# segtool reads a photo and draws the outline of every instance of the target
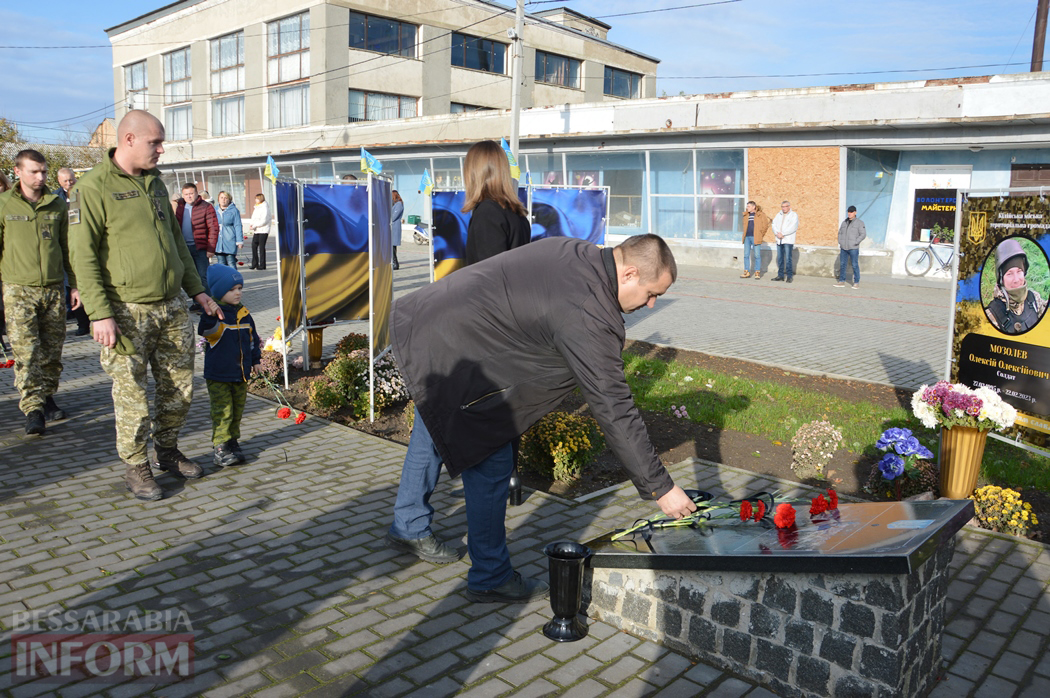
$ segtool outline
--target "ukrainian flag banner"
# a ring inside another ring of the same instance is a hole
[[[280,171],[273,159],[272,156],[267,156],[266,164],[263,173],[263,175],[273,183],[276,183],[277,178],[279,175]]]
[[[507,156],[510,168],[512,179],[520,180],[521,172],[515,156],[511,150],[509,145],[505,138],[501,138],[501,145]]]
[[[431,196],[434,183],[427,169],[425,169],[420,183],[419,190],[424,196]]]
[[[361,150],[361,171],[377,175],[382,172],[382,164],[373,156],[363,148]]]

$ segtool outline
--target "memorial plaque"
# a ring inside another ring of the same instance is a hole
[[[611,532],[585,543],[595,553],[588,564],[592,567],[674,570],[708,570],[770,572],[874,573],[906,574],[915,570],[974,516],[972,500],[937,500],[939,501],[840,503],[839,508],[811,520],[808,514],[809,502],[793,502],[797,515],[795,529],[775,529],[770,516],[759,522],[719,519],[691,528],[643,529],[613,542]]]

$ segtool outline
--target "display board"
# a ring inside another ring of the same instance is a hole
[[[1050,446],[1050,321],[1046,317],[1047,299],[1050,295],[1050,202],[1036,190],[1011,190],[987,196],[978,192],[964,192],[959,218],[959,270],[956,290],[950,367],[951,379],[972,387],[988,386],[1019,411],[1016,426],[1005,436],[1045,450]]]

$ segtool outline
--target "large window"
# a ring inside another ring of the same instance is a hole
[[[242,31],[211,40],[211,93],[215,95],[232,93],[244,90],[244,35]]]
[[[162,59],[163,67],[164,93],[165,104],[174,104],[188,101],[191,93],[190,86],[191,78],[190,49],[188,47],[163,55]]]
[[[414,58],[417,27],[412,24],[405,23],[390,19],[362,14],[357,12],[349,12],[349,47]]]
[[[127,97],[127,101],[130,109],[147,109],[147,77],[146,62],[142,61],[137,63],[126,66],[124,70],[125,76],[125,90]]]
[[[165,109],[165,139],[171,141],[188,140],[192,137],[192,106],[188,105],[177,107],[173,107]]]
[[[303,13],[267,24],[267,37],[268,57],[267,66],[268,84],[278,84],[308,78],[310,71],[310,26],[309,13]]]
[[[490,110],[493,108],[483,106],[473,105],[462,103],[451,102],[450,105],[450,113],[466,113],[480,111]]]
[[[504,44],[459,33],[452,33],[452,54],[451,61],[452,65],[467,68],[501,74],[505,74],[505,67],[506,45]]]
[[[374,121],[413,117],[417,115],[417,99],[413,97],[361,91],[350,89],[349,94],[349,122]]]
[[[614,96],[628,98],[638,98],[640,94],[641,75],[606,66],[604,73],[604,94]]]
[[[269,128],[283,128],[307,125],[310,119],[309,112],[309,83],[271,90],[269,94]]]
[[[230,97],[212,100],[212,136],[226,136],[239,134],[244,132],[244,95],[238,95]]]
[[[580,89],[580,61],[575,59],[536,50],[535,80],[539,82]]]

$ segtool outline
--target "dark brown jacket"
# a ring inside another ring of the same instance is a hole
[[[625,334],[611,249],[602,250],[583,240],[551,237],[516,248],[467,267],[396,301],[391,318],[393,353],[420,414],[452,477],[476,464],[525,431],[579,386],[608,442],[628,472],[643,498],[658,499],[674,486],[653,447],[625,379],[622,358]]]

